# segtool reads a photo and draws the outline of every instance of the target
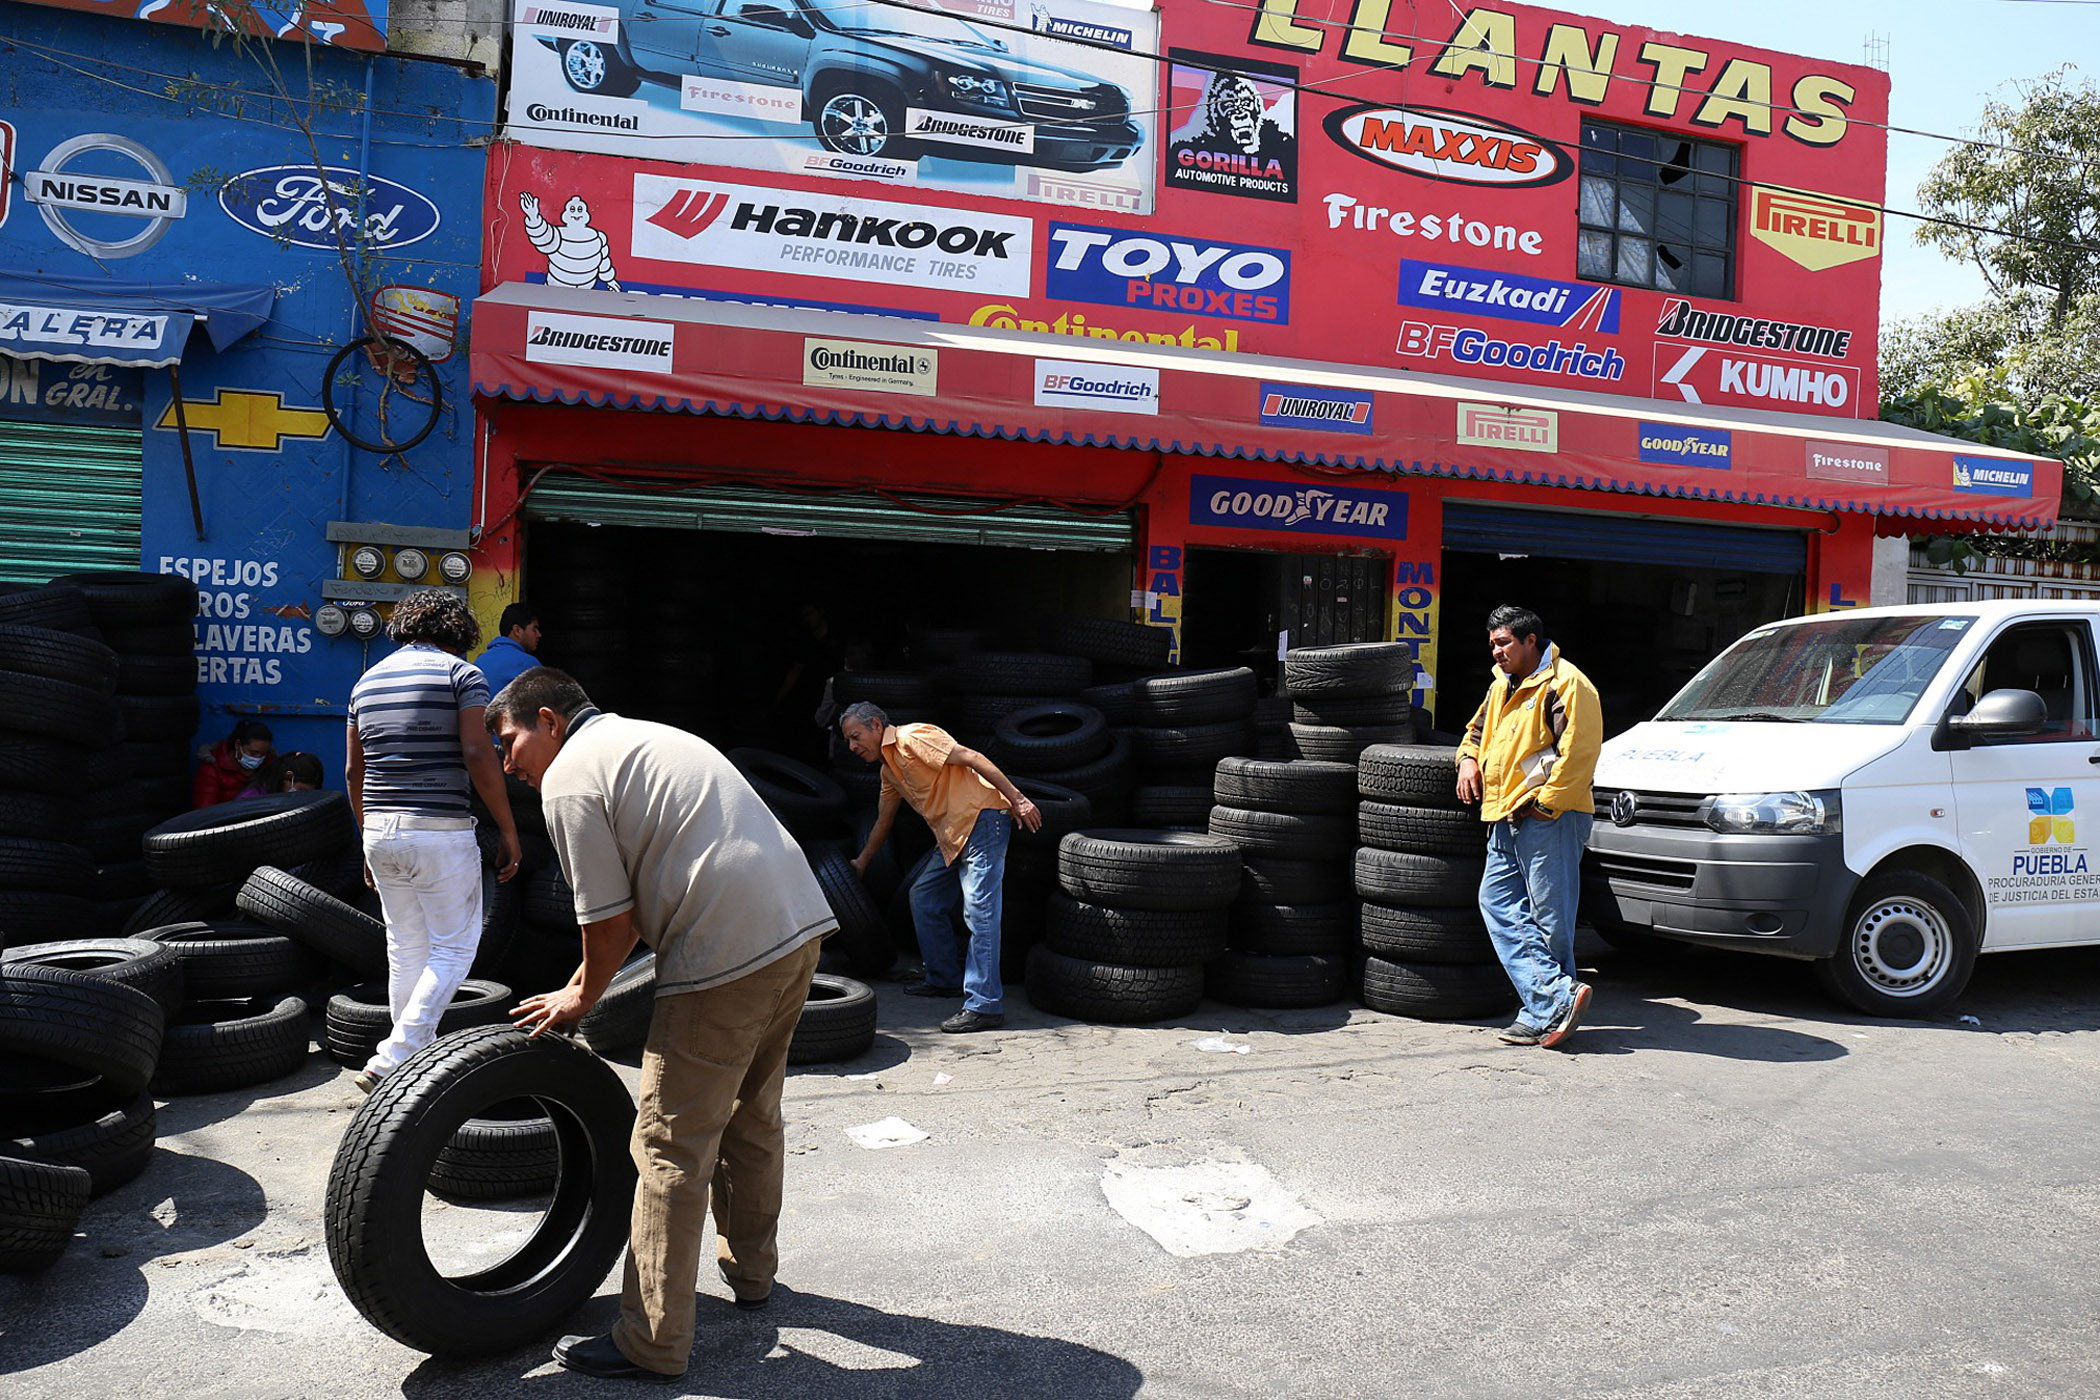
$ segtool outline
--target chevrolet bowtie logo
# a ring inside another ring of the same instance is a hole
[[[279,452],[285,438],[320,439],[331,430],[325,411],[285,406],[280,392],[255,391],[221,387],[212,400],[182,400],[189,429],[213,434],[219,449]],[[179,426],[172,402],[156,425],[162,429],[174,429]]]

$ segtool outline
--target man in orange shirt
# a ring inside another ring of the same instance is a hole
[[[931,724],[891,725],[884,710],[864,700],[847,706],[840,714],[841,733],[853,754],[882,768],[878,814],[863,851],[851,863],[861,874],[888,838],[901,803],[908,803],[927,823],[936,839],[940,861],[928,860],[909,892],[926,979],[905,989],[910,996],[963,996],[964,1008],[941,1023],[942,1031],[961,1034],[1003,1026],[1003,990],[1000,972],[1004,865],[1013,820],[1032,833],[1041,826],[1041,813],[989,759]],[[952,929],[958,902],[969,934],[966,960],[960,957]]]

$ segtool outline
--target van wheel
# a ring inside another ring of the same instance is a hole
[[[592,40],[570,40],[562,43],[559,53],[564,78],[574,90],[596,96],[622,97],[632,94],[639,85],[640,75],[626,63],[615,48]]]
[[[848,156],[875,157],[907,161],[916,160],[919,154],[916,144],[902,140],[903,118],[900,108],[881,88],[860,89],[848,86],[828,95],[812,120],[813,131],[825,149]]]
[[[1816,965],[1826,989],[1861,1011],[1878,1016],[1921,1017],[1948,1005],[1964,990],[1973,970],[1979,942],[1972,918],[1962,901],[1942,882],[1917,872],[1897,872],[1865,880],[1847,918],[1844,940],[1835,956]]]

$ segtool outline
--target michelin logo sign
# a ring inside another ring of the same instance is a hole
[[[1404,492],[1351,489],[1199,475],[1191,478],[1190,524],[1310,534],[1360,536],[1394,540],[1406,538],[1408,497]]]
[[[1639,426],[1638,458],[1641,462],[1729,470],[1732,465],[1732,433],[1727,430],[1642,422]]]
[[[2033,469],[2032,463],[1992,458],[1984,458],[1956,455],[1953,460],[1953,488],[1964,493],[2005,496],[2031,497]]]

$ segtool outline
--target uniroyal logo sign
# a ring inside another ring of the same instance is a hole
[[[1493,405],[1461,402],[1458,406],[1457,444],[1546,453],[1558,452],[1558,413],[1545,410],[1522,410]]]
[[[1557,145],[1524,130],[1486,118],[1433,108],[1407,109],[1369,104],[1334,111],[1324,122],[1330,138],[1347,150],[1373,163],[1436,180],[1506,188],[1550,185],[1564,179],[1573,171],[1573,162]]]
[[[1755,238],[1806,269],[1820,271],[1879,256],[1883,227],[1880,209],[1815,193],[1758,185],[1751,188],[1751,232]]]
[[[1029,291],[1033,225],[1029,219],[974,211],[638,174],[634,175],[632,254],[660,261],[842,279],[883,284],[905,284],[1023,296]]]

